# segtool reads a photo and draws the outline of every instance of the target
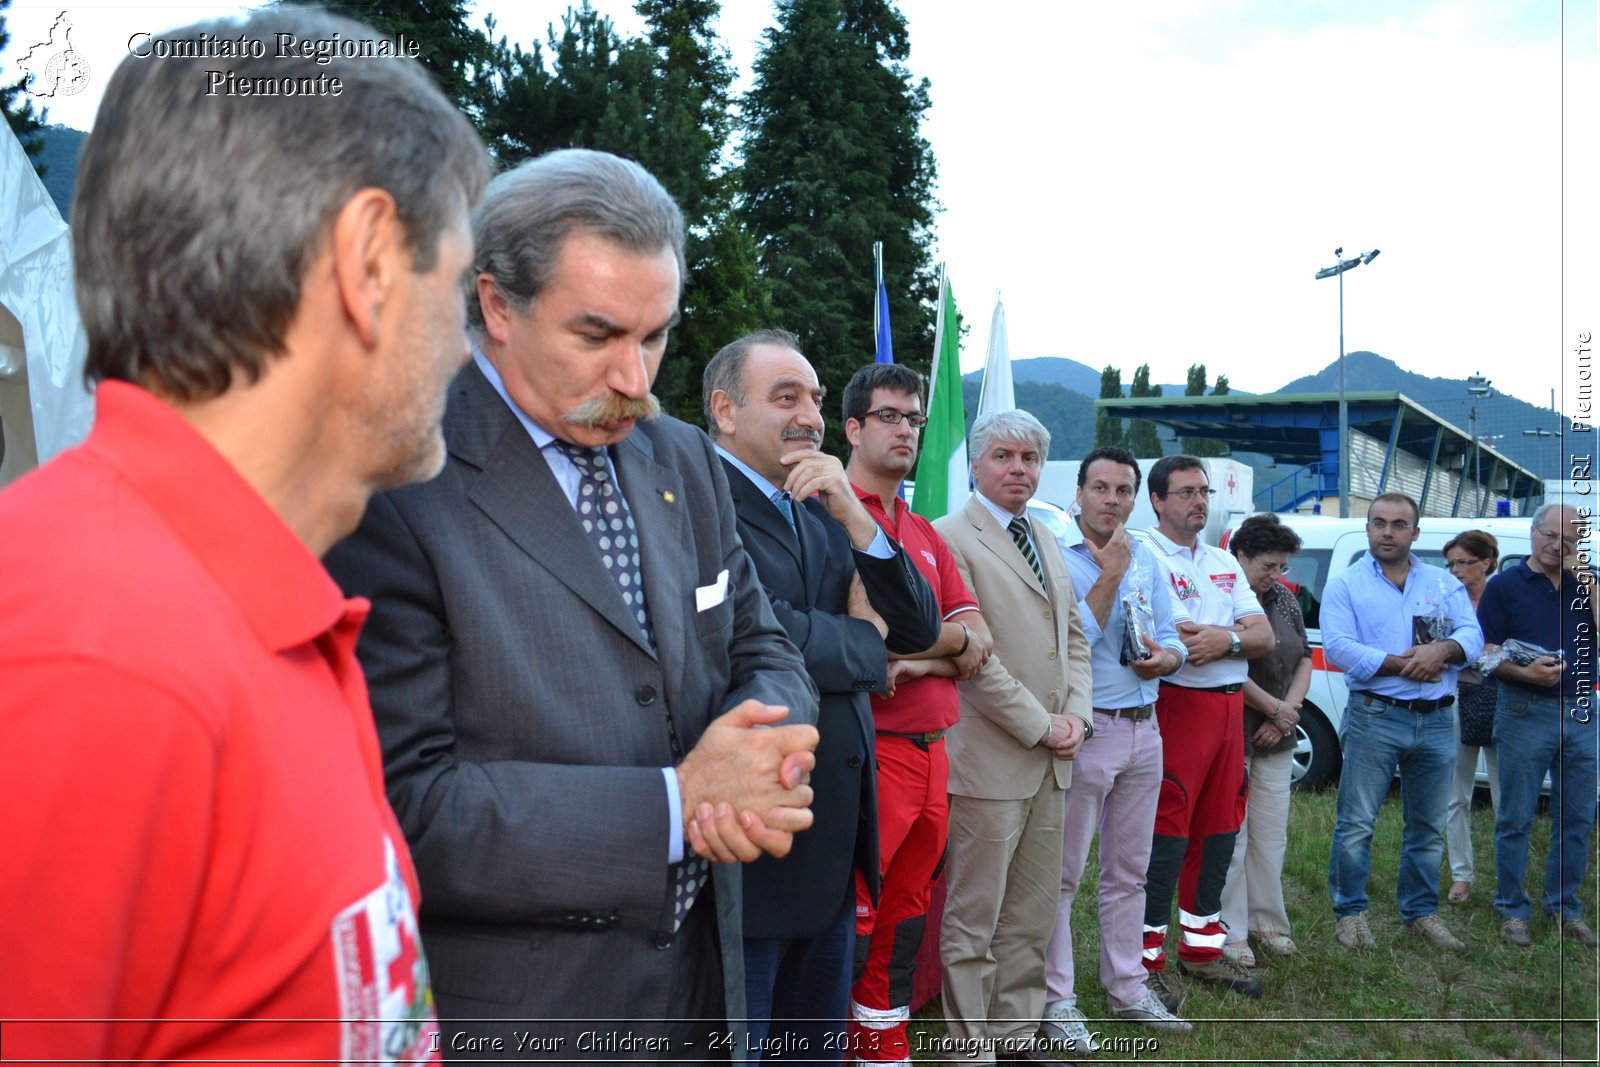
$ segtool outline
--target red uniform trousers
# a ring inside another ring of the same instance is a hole
[[[1150,869],[1147,875],[1144,962],[1148,970],[1161,971],[1165,964],[1164,943],[1172,905],[1173,881],[1182,862],[1177,884],[1181,934],[1178,953],[1181,960],[1199,963],[1220,957],[1226,934],[1221,922],[1221,897],[1236,837],[1246,812],[1248,788],[1244,765],[1243,694],[1187,688],[1163,682],[1158,695],[1157,714],[1163,741],[1163,778],[1159,796]]]
[[[863,879],[857,874],[857,959],[866,948],[865,964],[852,990],[851,1046],[857,1059],[869,1062],[910,1060],[907,1033],[915,958],[921,942],[934,877],[944,854],[948,835],[948,758],[943,737],[923,747],[918,741],[881,732],[877,736],[877,787],[882,881],[878,905],[874,909]]]

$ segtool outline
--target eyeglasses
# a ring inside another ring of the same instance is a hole
[[[858,418],[864,420],[866,416],[870,415],[889,425],[895,425],[904,420],[914,429],[921,429],[929,421],[925,415],[903,412],[891,407],[881,407],[863,413]]]
[[[1487,560],[1480,558],[1468,559],[1447,560],[1445,564],[1446,569],[1453,570],[1485,562]]]
[[[1267,575],[1288,575],[1290,567],[1289,561],[1277,562],[1265,562],[1250,560],[1250,564],[1261,569]]]
[[[1162,494],[1163,498],[1174,497],[1186,502],[1191,501],[1199,497],[1208,498],[1215,495],[1217,490],[1209,488],[1197,488],[1189,487]]]
[[[1397,520],[1389,523],[1382,519],[1368,519],[1366,523],[1367,527],[1380,533],[1392,529],[1395,533],[1403,535],[1415,529],[1417,525],[1405,520]]]

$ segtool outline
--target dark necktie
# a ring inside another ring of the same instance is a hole
[[[1023,517],[1012,518],[1008,525],[1008,530],[1021,553],[1032,569],[1042,588],[1046,588],[1041,566],[1030,540],[1027,522]]]
[[[656,651],[642,580],[637,532],[628,504],[617,487],[603,448],[589,448],[558,440],[556,444],[581,474],[575,507],[582,528],[599,551],[604,566],[616,582],[650,649]],[[671,866],[674,885],[674,933],[680,928],[701,889],[709,879],[709,864],[691,850],[685,841],[685,860]],[[667,718],[668,735],[674,760],[681,760],[683,752],[670,714]]]
[[[794,507],[791,496],[786,492],[780,492],[771,498],[775,505],[783,516],[793,528],[797,529]]]

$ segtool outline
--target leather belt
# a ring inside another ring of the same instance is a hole
[[[1425,699],[1405,700],[1393,698],[1369,692],[1363,692],[1363,705],[1370,707],[1376,701],[1416,713],[1428,713],[1450,707],[1455,703],[1455,696],[1449,696],[1437,699]]]
[[[883,730],[876,730],[877,735],[894,737],[908,740],[926,752],[931,746],[943,738],[947,731],[943,729],[919,733],[906,733]]]
[[[1108,716],[1114,718],[1124,718],[1137,722],[1141,722],[1150,718],[1154,713],[1155,707],[1153,703],[1139,706],[1118,708],[1092,708],[1094,713]]]
[[[1243,688],[1243,683],[1236,683],[1228,685],[1209,687],[1198,687],[1182,685],[1178,683],[1161,680],[1160,685],[1164,687],[1169,687],[1198,692],[1232,694],[1240,692]]]

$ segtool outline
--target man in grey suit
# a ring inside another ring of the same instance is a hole
[[[328,559],[347,591],[371,597],[374,611],[359,648],[382,741],[389,798],[412,846],[423,890],[422,924],[448,1052],[587,1060],[742,1057],[743,981],[739,862],[783,853],[808,824],[816,691],[771,611],[739,539],[722,467],[704,434],[657,411],[649,391],[677,313],[683,258],[682,216],[658,182],[635,164],[599,152],[554,152],[497,177],[473,218],[478,260],[467,310],[478,351],[452,386],[445,418],[447,467],[435,482],[375,499],[360,530]]]
[[[920,654],[938,641],[942,622],[931,590],[902,548],[887,537],[856,496],[838,459],[821,451],[823,388],[792,333],[765,329],[730,342],[706,365],[702,395],[709,429],[725,464],[740,533],[778,620],[798,648],[821,695],[820,738],[813,777],[815,824],[783,859],[764,857],[745,868],[745,962],[751,1043],[771,1059],[825,1057],[843,1050],[855,961],[856,871],[876,902],[879,879],[873,719],[869,694],[886,688],[889,653]]]

